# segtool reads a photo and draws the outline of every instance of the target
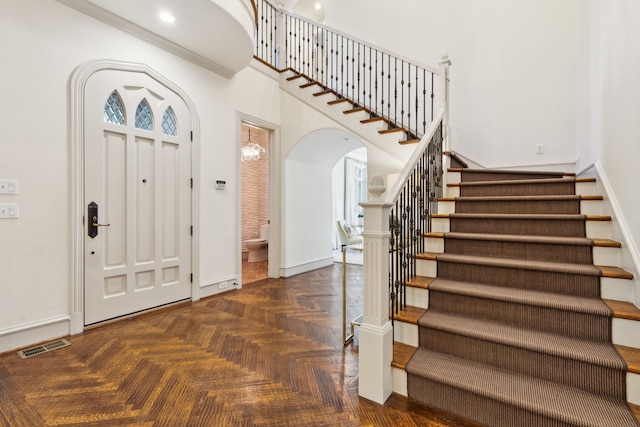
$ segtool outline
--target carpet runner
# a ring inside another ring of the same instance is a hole
[[[456,213],[450,215],[450,233],[444,233],[444,253],[437,255],[437,277],[429,286],[429,308],[419,320],[419,348],[406,366],[409,397],[488,426],[639,426],[626,401],[626,364],[611,343],[611,310],[600,298],[600,270],[593,263],[593,240],[586,238],[586,216],[580,214],[580,197],[575,195],[575,177],[554,173],[512,172],[464,169],[461,174],[460,197],[456,198]]]

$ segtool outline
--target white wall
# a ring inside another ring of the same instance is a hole
[[[582,105],[579,125],[581,129],[588,129],[587,136],[581,148],[581,167],[585,168],[596,161],[600,161],[601,178],[607,181],[610,189],[609,199],[613,204],[621,238],[625,240],[623,265],[638,277],[640,264],[638,253],[640,242],[640,222],[637,217],[640,210],[640,192],[637,184],[640,180],[640,169],[637,164],[640,157],[640,67],[640,26],[640,3],[635,0],[590,0],[583,18],[583,34],[584,47],[581,51],[583,65],[580,76]],[[634,297],[635,303],[640,306],[640,289],[636,288]]]
[[[20,219],[0,221],[0,351],[33,343],[67,331],[70,311],[71,267],[71,171],[69,119],[69,80],[75,68],[89,60],[112,59],[146,64],[182,89],[191,99],[199,116],[201,137],[199,163],[200,175],[195,177],[200,189],[199,271],[194,272],[201,285],[238,276],[235,246],[238,240],[237,183],[237,128],[236,115],[238,111],[275,123],[280,122],[280,110],[272,107],[279,99],[278,82],[249,67],[229,80],[178,58],[51,0],[9,0],[4,2],[0,20],[0,82],[0,113],[3,135],[0,139],[0,178],[19,179],[20,195],[0,195],[0,203],[20,203]],[[23,332],[54,325],[43,335],[34,334],[24,337]],[[215,191],[215,179],[227,179],[226,191]],[[256,102],[255,93],[264,94],[265,102]]]
[[[487,0],[479,1],[457,0],[398,0],[391,2],[380,0],[324,0],[327,25],[425,64],[436,66],[443,53],[448,53],[451,59],[451,125],[452,149],[486,167],[503,167],[558,164],[573,164],[577,157],[576,115],[578,50],[581,0]],[[544,154],[536,154],[537,144],[544,144]]]

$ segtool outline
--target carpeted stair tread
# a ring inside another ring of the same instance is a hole
[[[498,219],[502,220],[506,219],[527,220],[531,219],[542,220],[564,220],[568,221],[577,220],[586,220],[590,217],[580,214],[494,214],[472,213],[451,213],[449,214],[443,214],[444,217],[455,218],[487,219]]]
[[[437,393],[437,390],[421,390],[420,377],[441,384],[459,389],[532,412],[541,414],[549,418],[547,425],[555,425],[553,421],[558,421],[559,425],[611,427],[638,426],[636,420],[626,403],[615,399],[605,398],[579,389],[492,367],[479,363],[437,352],[420,347],[407,365],[409,395],[418,397],[422,394]],[[480,419],[499,418],[487,412],[479,415]],[[470,408],[463,416],[471,416],[475,412]],[[504,417],[499,417],[504,421],[499,425],[507,425]],[[475,411],[485,411],[489,409],[475,408]],[[456,405],[465,406],[462,401]]]
[[[458,281],[436,278],[430,285],[429,289],[433,292],[437,291],[488,299],[536,306],[562,310],[570,310],[581,313],[585,313],[608,317],[613,315],[612,311],[601,299],[575,296],[516,288],[512,288],[476,283]]]
[[[501,234],[470,232],[454,232],[444,233],[444,252],[461,255],[526,259],[532,261],[545,261],[584,264],[593,264],[593,240],[582,237],[563,237],[553,236]]]
[[[507,242],[530,243],[551,244],[573,246],[594,246],[594,240],[582,237],[562,237],[552,236],[530,235],[514,235],[502,234],[449,232],[447,233],[443,233],[443,237],[451,239],[472,240],[497,241]]]
[[[493,195],[457,197],[442,201],[451,201],[455,203],[455,211],[458,213],[479,213],[488,214],[492,213],[501,214],[580,214],[582,198],[573,194],[569,195],[546,195],[517,196],[519,195]]]
[[[601,271],[595,265],[566,263],[537,261],[533,261],[518,259],[500,258],[460,255],[444,253],[436,255],[437,261],[470,264],[487,266],[552,272],[567,274],[594,276],[601,276]]]
[[[467,168],[463,169],[454,169],[450,171],[461,172],[461,180],[466,182],[483,181],[503,180],[510,179],[538,179],[561,178],[565,176],[573,176],[573,174],[568,174],[561,172],[535,171],[509,170],[479,169],[471,168]]]
[[[527,179],[495,180],[487,181],[465,182],[463,181],[458,184],[462,187],[487,186],[512,185],[533,184],[533,185],[548,184],[560,183],[575,182],[575,177],[562,177],[560,178],[549,178]]]
[[[597,197],[601,198],[601,196],[563,195],[531,195],[527,196],[478,196],[456,197],[444,197],[438,198],[438,201],[466,201],[470,202],[481,201],[491,201],[495,202],[512,201],[568,201],[590,199]]]
[[[610,343],[585,340],[550,333],[519,328],[494,322],[441,313],[428,309],[418,321],[418,325],[425,328],[434,329],[450,333],[502,344],[508,346],[525,349],[536,352],[579,361],[614,369],[622,370],[626,369],[626,364]]]

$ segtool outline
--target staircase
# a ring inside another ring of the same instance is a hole
[[[543,426],[638,426],[640,395],[640,310],[626,301],[632,275],[620,268],[620,243],[610,240],[610,217],[602,215],[602,197],[594,195],[596,187],[594,180],[556,173],[513,172],[449,168],[445,198],[438,199],[439,214],[433,215],[432,232],[424,234],[426,252],[416,255],[417,276],[407,282],[408,306],[395,316],[393,378],[395,392],[488,426],[536,425]]]

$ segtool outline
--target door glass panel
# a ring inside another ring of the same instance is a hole
[[[104,106],[104,122],[116,124],[121,125],[125,125],[125,119],[124,110],[121,99],[118,93],[114,90],[111,94]]]
[[[168,107],[165,112],[163,116],[162,125],[163,133],[167,135],[177,136],[177,120],[174,112],[172,108]]]
[[[146,99],[143,99],[138,106],[136,111],[135,120],[135,126],[136,128],[150,131],[153,130],[153,118],[150,107]]]

